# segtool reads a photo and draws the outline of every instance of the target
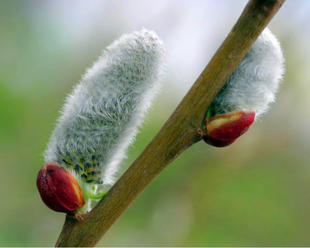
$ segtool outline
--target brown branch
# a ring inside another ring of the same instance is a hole
[[[136,160],[111,189],[106,196],[91,212],[85,215],[83,221],[78,221],[67,215],[63,229],[57,242],[57,246],[94,246],[112,225],[136,198],[157,175],[182,152],[193,144],[199,141],[200,137],[197,133],[197,128],[201,125],[205,112],[207,108],[230,75],[235,69],[256,39],[274,15],[286,0],[250,0],[244,10],[237,22],[223,43],[199,77],[195,83],[157,135]]]

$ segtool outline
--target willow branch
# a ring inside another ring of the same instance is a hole
[[[133,163],[95,208],[89,213],[85,215],[83,221],[78,221],[68,215],[57,243],[58,246],[94,246],[120,216],[137,197],[158,174],[181,153],[186,149],[201,139],[197,133],[197,129],[201,124],[206,110],[213,99],[248,51],[253,43],[264,29],[274,15],[286,0],[250,0],[241,15],[237,22],[227,37],[187,94],[167,121],[156,136],[137,159]]]

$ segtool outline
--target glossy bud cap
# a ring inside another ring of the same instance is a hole
[[[205,131],[206,135],[202,138],[206,141],[205,142],[211,145],[218,147],[223,147],[233,143],[236,139],[247,131],[254,121],[255,117],[255,111],[241,111],[239,112],[235,112],[218,115],[214,117],[206,119],[205,127]]]
[[[56,164],[46,164],[39,172],[37,178],[37,187],[39,191],[41,197],[44,203],[50,208],[55,211],[60,212],[71,212],[76,210],[81,207],[85,204],[81,188],[76,180],[70,172],[61,167]]]

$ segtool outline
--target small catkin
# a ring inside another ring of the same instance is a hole
[[[82,183],[91,184],[112,185],[115,180],[115,174],[118,170],[119,164],[124,157],[127,149],[137,133],[138,126],[142,123],[144,113],[149,107],[153,98],[159,87],[159,79],[163,69],[164,46],[162,42],[154,32],[144,29],[140,31],[124,35],[106,48],[102,55],[85,74],[66,100],[60,116],[45,153],[45,163],[56,163],[68,170]]]
[[[284,66],[283,68],[284,59],[279,42],[278,41],[268,28],[266,28],[243,59],[235,71],[231,75],[223,87],[212,102],[208,110],[211,117],[221,114],[238,111],[254,111],[257,117],[267,111],[269,106],[275,99],[275,94],[277,91],[284,72]]]

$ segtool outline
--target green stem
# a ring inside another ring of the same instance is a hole
[[[89,198],[95,200],[99,200],[103,198],[107,193],[108,192],[101,193],[103,192],[99,192],[97,193],[90,193],[88,194]]]

